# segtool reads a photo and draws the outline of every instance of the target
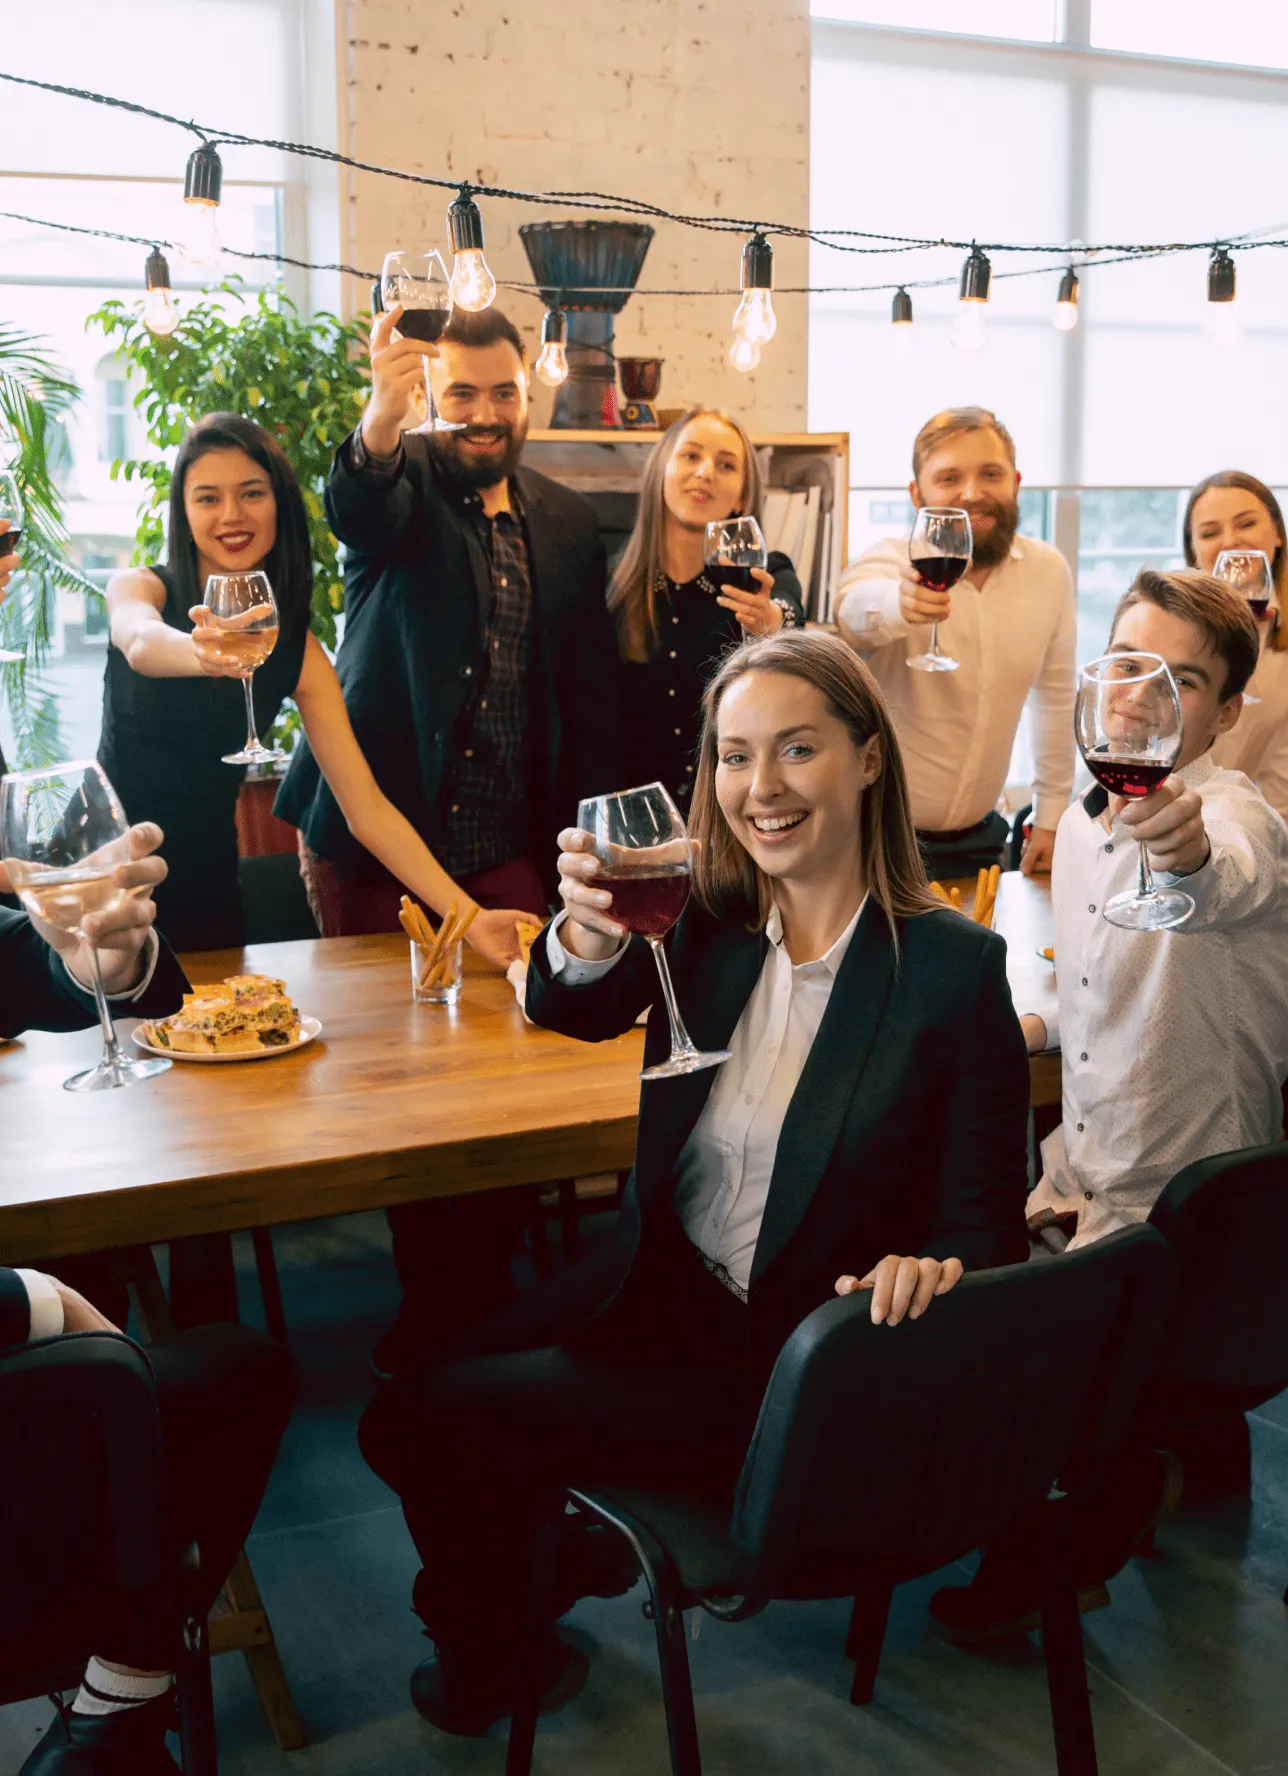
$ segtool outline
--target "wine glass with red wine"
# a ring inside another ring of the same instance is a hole
[[[386,254],[382,269],[380,294],[385,312],[401,302],[404,311],[396,327],[400,336],[435,345],[448,324],[452,310],[450,281],[440,254],[435,250],[422,255],[395,251]],[[419,431],[453,431],[463,429],[461,425],[443,420],[436,410],[427,357],[423,360],[428,419]]]
[[[76,761],[7,776],[0,780],[0,854],[13,889],[29,913],[91,944],[94,995],[104,1038],[104,1057],[97,1066],[63,1081],[68,1091],[95,1091],[127,1086],[170,1069],[170,1060],[128,1057],[117,1040],[103,984],[98,952],[82,928],[86,915],[113,912],[133,891],[115,883],[113,869],[130,860],[129,824],[123,805],[101,766],[92,761]]]
[[[4,472],[0,474],[0,519],[8,520],[8,527],[0,536],[0,560],[19,550],[24,520],[24,506],[16,477],[12,473]],[[0,664],[15,663],[25,658],[23,653],[0,646]]]
[[[1113,795],[1136,799],[1146,797],[1159,788],[1175,767],[1183,746],[1183,721],[1178,689],[1166,663],[1156,653],[1123,651],[1107,654],[1081,668],[1075,711],[1075,734],[1085,763],[1098,782]],[[1160,930],[1175,927],[1189,918],[1196,904],[1189,895],[1174,887],[1160,888],[1154,883],[1144,842],[1140,842],[1138,888],[1112,897],[1103,906],[1104,919],[1131,930]]]
[[[1260,625],[1267,620],[1274,587],[1273,572],[1269,556],[1261,550],[1227,549],[1219,553],[1213,568],[1214,577],[1222,580],[1247,600],[1255,621]],[[1256,703],[1262,700],[1244,690],[1243,699],[1245,703]]]
[[[973,536],[969,514],[961,508],[923,506],[918,510],[910,542],[910,564],[924,585],[935,591],[947,591],[960,580],[969,567],[973,550]],[[925,653],[909,659],[908,664],[913,669],[930,672],[957,671],[960,662],[940,651],[938,644],[938,625],[936,621],[931,627],[930,643]]]
[[[747,592],[760,590],[751,570],[767,568],[767,551],[763,535],[755,516],[729,518],[706,525],[704,552],[704,571],[708,579],[719,589],[731,588]]]
[[[648,942],[659,973],[671,1031],[671,1052],[667,1061],[643,1070],[642,1079],[675,1077],[718,1065],[731,1058],[728,1050],[700,1052],[686,1031],[676,1000],[662,938],[677,921],[687,901],[692,879],[693,851],[681,814],[661,783],[653,784],[580,802],[577,826],[592,836],[600,871],[591,879],[592,885],[613,895],[605,915]]]

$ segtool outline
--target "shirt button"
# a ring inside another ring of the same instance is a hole
[[[1089,984],[1087,977],[1082,977],[1081,981],[1081,985],[1085,987]]]
[[[686,775],[691,776],[693,773],[693,768],[691,765],[686,767]]]
[[[674,697],[676,694],[674,687],[668,690],[668,696]]]
[[[673,659],[677,658],[676,650],[670,650],[669,657]]]
[[[452,804],[450,812],[455,813],[459,811],[459,804]]]
[[[473,749],[465,749],[464,754],[464,758],[470,759],[474,756]]]
[[[505,589],[508,585],[508,580],[502,576],[499,581],[499,585]]]
[[[1087,1062],[1088,1058],[1088,1054],[1085,1050],[1080,1055],[1080,1061]]]
[[[1112,853],[1114,849],[1114,845],[1111,843],[1107,843],[1104,847],[1105,853]]]
[[[1084,1132],[1084,1125],[1082,1122],[1078,1122],[1076,1126],[1077,1132]]]
[[[1094,1200],[1094,1193],[1089,1190],[1084,1192],[1084,1196],[1087,1201],[1091,1201]]]
[[[672,621],[673,625],[678,625],[679,618],[673,615]]]
[[[472,667],[467,666],[462,669],[462,675],[468,678],[468,677],[472,676]]]
[[[1090,904],[1088,909],[1090,913],[1094,914],[1096,912],[1096,908],[1094,904]]]
[[[674,733],[676,736],[680,736],[682,731],[679,727],[674,728]]]
[[[751,1105],[754,1100],[752,1094],[746,1094],[744,1100],[747,1105]]]
[[[487,708],[487,700],[483,699],[480,703],[480,708],[484,710]],[[1092,910],[1094,911],[1094,907]]]

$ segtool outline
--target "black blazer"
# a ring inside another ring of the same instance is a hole
[[[859,922],[783,1126],[748,1290],[754,1372],[763,1380],[786,1338],[806,1315],[830,1297],[840,1274],[862,1275],[888,1253],[958,1257],[969,1270],[1025,1260],[1029,1063],[1005,976],[1005,944],[998,936],[947,910],[900,921],[898,961],[884,913],[870,900]],[[636,1160],[616,1248],[592,1286],[569,1283],[569,1307],[582,1318],[605,1306],[627,1282],[657,1234],[670,1229],[674,1166],[712,1087],[714,1071],[642,1085]],[[694,1041],[703,1049],[726,1046],[759,975],[768,939],[715,920],[692,901],[672,936],[671,965],[679,1005]],[[638,937],[612,971],[596,984],[570,988],[551,976],[544,939],[533,948],[526,998],[527,1014],[538,1023],[584,1040],[621,1035],[650,1004],[645,1056],[650,1065],[669,1052],[669,1030],[650,951]]]
[[[13,1038],[28,1030],[71,1031],[92,1026],[98,1021],[94,998],[75,989],[56,953],[47,945],[26,916],[0,906],[0,1037]],[[191,990],[186,976],[164,939],[160,939],[157,964],[147,990],[138,1000],[121,1007],[123,1016],[164,1017],[181,1008],[184,992]]]
[[[490,580],[486,556],[466,516],[445,497],[424,436],[405,434],[405,469],[391,481],[351,472],[346,440],[336,455],[326,493],[328,521],[346,548],[346,615],[337,667],[355,734],[382,790],[433,849],[445,836],[440,800],[456,736],[469,714],[482,677]],[[533,794],[537,861],[554,880],[554,835],[574,820],[579,799],[618,788],[618,653],[605,602],[606,557],[593,509],[581,496],[524,467],[517,474],[531,556],[535,612],[532,668]],[[352,864],[364,857],[305,742],[299,743],[277,801],[276,813],[299,827],[317,855]]]

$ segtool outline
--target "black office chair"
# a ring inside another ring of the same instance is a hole
[[[832,1300],[806,1318],[785,1346],[771,1376],[729,1517],[685,1494],[569,1488],[567,1501],[626,1536],[644,1569],[656,1631],[673,1776],[699,1776],[701,1768],[682,1612],[695,1605],[728,1622],[755,1616],[773,1600],[856,1597],[847,1652],[857,1660],[851,1700],[870,1700],[894,1585],[929,1573],[989,1541],[1035,1501],[1048,1500],[1034,1556],[1044,1564],[1042,1623],[1059,1776],[1094,1776],[1097,1766],[1073,1574],[1067,1493],[1093,1478],[1103,1457],[1121,1442],[1163,1318],[1173,1261],[1162,1236],[1138,1226],[1049,1265],[1022,1265],[970,1275],[915,1322],[873,1327],[866,1293]],[[543,1533],[534,1583],[532,1632],[507,1756],[506,1776],[530,1773],[539,1698],[539,1637],[547,1612],[556,1524]]]
[[[199,1553],[191,1547],[178,1567],[165,1547],[161,1433],[151,1370],[141,1349],[120,1334],[80,1333],[0,1350],[0,1579],[0,1705],[75,1687],[95,1646],[93,1628],[69,1636],[66,1624],[90,1614],[91,1601],[111,1592],[119,1599],[123,1629],[166,1623],[173,1641],[184,1776],[218,1776],[206,1621],[187,1606]]]
[[[1288,1302],[1283,1281],[1288,1271],[1288,1144],[1279,1143],[1211,1157],[1187,1166],[1173,1178],[1155,1204],[1148,1222],[1165,1236],[1177,1259],[1177,1291],[1152,1378],[1139,1403],[1145,1437],[1158,1445],[1177,1449],[1184,1465],[1187,1451],[1204,1449],[1207,1428],[1217,1431],[1288,1387]]]

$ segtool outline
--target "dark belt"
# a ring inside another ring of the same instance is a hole
[[[994,818],[995,810],[974,825],[961,829],[939,832],[916,828],[916,837],[920,840],[941,844],[960,842],[982,833]]]

